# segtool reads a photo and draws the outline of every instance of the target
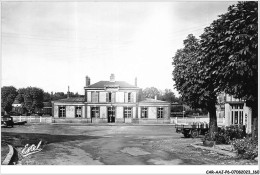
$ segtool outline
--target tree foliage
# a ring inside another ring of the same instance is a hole
[[[180,99],[179,98],[175,96],[174,91],[173,93],[171,89],[166,89],[163,91],[154,87],[148,87],[146,88],[139,93],[139,99],[140,101],[145,99],[146,98],[155,98],[156,95],[157,97],[157,99],[160,100],[166,101],[171,103],[176,102],[180,103]]]
[[[235,5],[230,6],[227,13],[220,15],[218,19],[212,22],[212,23],[209,27],[205,28],[205,32],[202,34],[201,39],[202,52],[200,62],[203,65],[208,65],[208,68],[204,72],[204,76],[211,76],[214,80],[213,85],[217,90],[224,91],[230,95],[234,95],[238,98],[243,98],[252,101],[257,101],[258,81],[257,82],[258,76],[258,3],[255,1],[248,1],[246,2],[239,2]]]
[[[12,109],[12,105],[14,101],[16,96],[17,96],[17,91],[15,87],[11,86],[5,86],[1,88],[1,106],[6,112],[10,112]]]
[[[162,95],[158,89],[154,87],[149,87],[145,88],[142,92],[144,98],[155,98],[156,95],[157,97],[157,98],[161,96]]]
[[[204,32],[201,36],[201,40],[199,42],[194,36],[190,35],[184,42],[184,48],[177,51],[173,59],[174,70],[173,73],[175,84],[177,89],[181,94],[184,101],[194,108],[198,107],[205,108],[213,115],[213,104],[216,104],[216,95],[223,91],[238,98],[242,98],[247,100],[247,104],[253,108],[253,116],[257,117],[258,83],[258,2],[254,1],[248,1],[244,2],[239,2],[235,5],[230,6],[227,13],[220,15],[218,19],[213,21],[210,26],[205,28]],[[210,123],[213,118],[210,117]]]
[[[165,89],[161,97],[161,100],[166,101],[171,103],[175,102],[179,103],[180,102],[179,98],[176,97],[174,93],[171,89]]]
[[[198,60],[200,53],[200,44],[198,39],[191,34],[184,40],[184,48],[178,50],[173,58],[173,63],[174,68],[173,73],[173,79],[175,82],[175,86],[181,95],[183,101],[193,108],[205,108],[209,111],[210,117],[210,132],[212,133],[216,131],[217,129],[216,108],[215,105],[217,101],[217,93],[212,85],[212,81],[211,77],[207,76],[201,76],[201,73],[208,67],[205,65],[201,65]]]
[[[27,110],[27,111],[32,112],[36,109],[38,108],[42,108],[43,106],[44,91],[42,89],[35,87],[29,87],[25,88],[22,88],[18,90],[17,100],[23,105],[21,106]]]

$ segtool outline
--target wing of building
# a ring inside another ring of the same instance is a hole
[[[143,101],[139,101],[139,93],[141,89],[137,85],[137,79],[135,79],[135,85],[132,85],[124,81],[116,81],[114,74],[111,74],[109,81],[100,81],[93,84],[90,83],[90,78],[86,76],[85,96],[81,97],[73,98],[68,96],[66,99],[57,100],[52,102],[53,104],[53,110],[54,122],[65,122],[98,123],[170,123],[170,103],[163,101],[155,99],[147,99]]]
[[[217,114],[216,112],[219,121],[221,118],[223,121],[223,125],[226,126],[234,125],[235,126],[241,125],[245,126],[246,130],[246,133],[251,133],[252,129],[252,112],[251,108],[246,105],[246,101],[242,99],[234,98],[234,97],[230,95],[225,93],[221,93],[218,97]]]

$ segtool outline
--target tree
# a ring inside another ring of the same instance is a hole
[[[148,87],[150,88],[145,88],[142,92],[143,97],[146,98],[155,98],[156,95],[158,100],[159,98],[160,100],[161,95],[162,95],[158,89],[154,87]]]
[[[194,37],[191,33],[184,41],[184,48],[178,50],[173,58],[173,63],[174,68],[173,73],[173,79],[175,82],[176,89],[180,92],[183,101],[193,108],[206,108],[209,112],[210,119],[209,126],[209,130],[211,138],[213,137],[213,133],[218,131],[217,130],[216,106],[217,100],[217,92],[212,85],[213,84],[210,76],[201,74],[208,67],[199,63],[198,59],[200,55],[200,45],[199,40]]]
[[[252,107],[252,114],[253,118],[258,118],[258,104],[257,106],[258,98],[258,2],[254,1],[247,1],[245,2],[239,2],[235,5],[230,6],[227,13],[220,15],[218,19],[212,22],[210,26],[206,28],[201,37],[201,44],[203,52],[202,51],[200,62],[203,65],[208,65],[207,69],[202,73],[213,78],[214,80],[213,85],[216,90],[223,91],[238,98],[242,98],[246,100],[248,106]]]
[[[17,91],[15,87],[11,86],[5,86],[1,88],[1,106],[6,112],[10,112],[12,109],[12,105],[14,101],[17,94]]]
[[[65,92],[56,92],[52,95],[51,96],[52,100],[57,100],[67,98],[67,95],[63,93]]]
[[[44,92],[43,101],[46,102],[50,102],[52,99],[51,94],[47,92]]]
[[[32,113],[33,112],[38,108],[42,108],[43,107],[44,91],[42,89],[34,87],[28,87],[26,88],[22,88],[18,90],[18,94],[17,99],[21,104],[22,102],[22,107],[26,109],[28,111]]]
[[[171,90],[172,89],[165,89],[165,91],[164,91],[162,96],[161,99],[165,101],[167,101],[171,103],[175,102],[179,102],[179,100]]]

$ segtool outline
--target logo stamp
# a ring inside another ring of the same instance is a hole
[[[21,154],[24,158],[25,157],[32,154],[42,151],[42,148],[40,148],[41,146],[42,141],[40,141],[37,146],[33,144],[30,146],[28,145],[30,144],[26,144],[24,148],[22,149]]]

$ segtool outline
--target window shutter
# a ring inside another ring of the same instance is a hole
[[[111,100],[114,104],[115,100],[115,93],[112,93],[112,98]]]
[[[107,91],[106,96],[106,102],[109,102],[109,93]]]
[[[93,92],[92,97],[93,95],[93,101],[91,102],[96,102],[96,92]]]
[[[91,92],[91,102],[94,102],[94,94],[95,96],[94,92]]]
[[[127,103],[128,101],[128,93],[125,92],[124,98],[124,102]]]
[[[133,104],[134,100],[134,93],[131,93],[131,101]]]

